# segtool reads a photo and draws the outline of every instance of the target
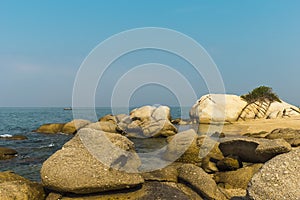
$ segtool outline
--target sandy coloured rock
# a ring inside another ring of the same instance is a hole
[[[220,191],[214,180],[211,177],[211,176],[206,173],[203,169],[192,164],[183,164],[178,170],[179,177],[178,178],[186,183],[187,183],[198,193],[202,196],[209,200],[214,200],[216,199],[221,200],[225,200],[227,199],[224,194]]]
[[[9,171],[5,171],[7,172],[0,172],[0,199],[3,200],[13,200],[11,199],[18,200],[41,200],[45,198],[45,194],[42,185],[38,183],[32,182],[14,173]]]
[[[273,199],[276,200],[284,200],[299,199],[300,195],[300,164],[300,150],[298,147],[297,149],[285,154],[279,155],[264,164],[260,171],[254,175],[249,184],[247,191],[250,198],[257,200]]]
[[[193,106],[190,111],[190,118],[195,121],[202,123],[217,123],[232,122],[240,120],[259,119],[269,119],[282,118],[296,116],[300,116],[300,111],[297,107],[287,103],[283,101],[279,102],[256,102],[249,104],[239,96],[235,95],[223,94],[209,94],[201,97]]]
[[[91,121],[80,119],[74,119],[76,120],[72,120],[72,121],[65,124],[62,129],[61,132],[67,134],[75,134],[80,128],[84,127],[92,122],[89,122]]]
[[[257,163],[263,163],[269,160],[279,154],[286,153],[290,151],[291,147],[289,143],[282,139],[278,139],[272,140],[261,138],[239,137],[229,137],[227,138],[223,138],[221,139],[219,147],[222,152],[224,156],[234,155],[239,157],[242,161],[246,162]]]
[[[119,170],[125,170],[133,172],[136,172],[141,163],[137,155],[134,150],[134,144],[125,137],[118,134],[108,133],[87,128],[84,128],[79,130],[76,136],[66,143],[63,147],[44,162],[41,171],[42,182],[45,187],[60,192],[69,192],[79,194],[87,194],[91,193],[116,190],[130,188],[139,186],[144,182],[143,178],[138,174],[134,173],[129,173]]]

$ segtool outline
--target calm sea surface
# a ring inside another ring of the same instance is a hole
[[[25,135],[29,139],[18,141],[0,140],[0,147],[8,147],[17,150],[18,155],[15,159],[0,161],[0,171],[11,170],[31,180],[40,181],[39,171],[43,162],[56,151],[62,147],[62,145],[72,138],[72,136],[61,134],[44,134],[31,132],[36,129],[41,125],[47,123],[64,123],[72,120],[73,116],[72,111],[66,111],[61,108],[0,108],[0,136],[11,135]],[[137,152],[146,152],[152,149],[158,148],[166,143],[164,139],[138,139],[134,140]],[[188,118],[188,114],[189,108],[172,107],[171,112],[172,118]],[[99,118],[113,111],[109,108],[96,108],[97,117]],[[113,114],[128,113],[127,110],[123,108],[115,109]]]

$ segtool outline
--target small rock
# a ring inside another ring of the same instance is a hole
[[[18,152],[16,150],[9,148],[4,147],[0,147],[0,160],[10,159],[16,157]]]
[[[229,156],[217,162],[217,166],[219,170],[224,171],[229,171],[236,170],[242,167],[242,163],[238,156]]]

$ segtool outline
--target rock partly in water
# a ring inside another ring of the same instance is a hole
[[[222,172],[218,172],[214,174],[214,179],[219,186],[226,189],[238,189],[238,188],[246,190],[249,182],[253,176],[263,165],[264,164],[252,164],[254,165],[247,166],[239,169],[235,171]]]
[[[9,148],[4,147],[0,147],[0,160],[4,160],[13,158],[17,156],[18,152],[16,150]]]
[[[289,200],[293,199],[295,200],[299,199],[300,195],[300,164],[300,150],[299,148],[288,153],[277,156],[266,163],[265,164],[258,173],[255,174],[250,182],[247,190],[249,198],[257,200],[273,199],[284,200],[284,199]]]
[[[165,152],[163,156],[164,159],[169,161],[173,161],[177,160],[177,162],[189,163],[193,163],[195,164],[201,162],[201,159],[199,155],[200,148],[198,145],[198,136],[194,130],[191,129],[186,131],[178,133],[174,136],[168,137],[167,140],[168,144]]]
[[[44,162],[41,171],[41,177],[44,186],[55,191],[64,192],[69,192],[79,194],[86,194],[98,192],[126,189],[140,186],[144,181],[140,175],[135,173],[129,173],[119,170],[126,170],[132,172],[136,172],[141,163],[137,155],[134,150],[134,144],[125,137],[118,134],[108,133],[87,128],[84,128],[79,130],[76,136],[64,145],[62,149],[53,154],[51,157]]]
[[[151,106],[143,106],[135,109],[130,112],[130,117],[124,117],[118,124],[118,129],[132,137],[161,137],[159,136],[167,137],[173,135],[177,133],[177,129],[171,122],[170,112],[170,108],[166,106],[161,106],[157,107]]]
[[[290,151],[291,147],[289,143],[282,139],[277,139],[273,140],[257,138],[243,137],[237,137],[233,138],[222,138],[219,147],[222,152],[224,156],[234,155],[239,157],[242,161],[246,162],[255,163],[263,163],[269,160],[279,154],[285,153]]]
[[[35,132],[42,133],[54,134],[62,132],[62,128],[63,128],[65,124],[61,123],[54,123],[52,124],[45,124],[41,126],[36,130],[35,131]]]
[[[286,140],[291,146],[296,147],[300,146],[300,130],[295,130],[293,129],[288,128],[284,129],[276,129],[274,130],[265,137],[268,139],[281,139],[279,138]]]
[[[18,200],[40,200],[45,199],[45,195],[44,190],[41,184],[33,182],[32,182],[18,175],[13,173],[13,172],[8,171],[6,172],[0,172],[0,199],[3,200],[13,200],[11,199]]]
[[[203,169],[192,164],[186,164],[181,166],[178,170],[179,176],[178,178],[185,183],[189,184],[196,192],[206,199],[210,200],[214,200],[216,199],[221,200],[225,200],[227,199],[224,194],[220,191],[214,180],[212,179],[210,175],[206,173]]]
[[[74,134],[80,129],[91,123],[90,121],[81,119],[74,119],[76,120],[72,120],[72,121],[65,124],[62,129],[61,132],[67,134]]]
[[[231,122],[239,120],[256,119],[270,119],[287,117],[296,116],[300,116],[300,110],[295,106],[289,104],[283,101],[279,102],[254,102],[249,104],[239,96],[235,95],[213,94],[209,94],[200,98],[196,103],[190,110],[190,118],[195,121],[202,123],[216,123]]]
[[[27,140],[28,138],[26,136],[22,135],[12,135],[7,134],[3,135],[0,135],[0,140]]]

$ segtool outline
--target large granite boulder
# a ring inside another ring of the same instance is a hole
[[[294,147],[300,146],[300,130],[296,130],[288,128],[284,129],[276,129],[274,130],[265,137],[268,139],[279,139],[281,138],[285,140],[289,143]]]
[[[206,198],[204,199],[213,200],[217,199],[220,200],[225,200],[227,199],[224,194],[220,191],[214,180],[212,179],[210,175],[206,173],[203,169],[192,164],[184,164],[178,169],[179,179],[186,183],[188,183],[197,193],[202,194],[200,195]]]
[[[290,199],[299,199],[300,195],[300,164],[300,150],[299,148],[288,153],[277,156],[266,163],[265,164],[258,173],[255,174],[250,182],[247,190],[248,194],[251,199],[259,200],[272,199],[277,200]]]
[[[135,187],[141,185],[144,181],[140,175],[135,173],[140,165],[141,163],[137,155],[134,150],[134,144],[125,137],[118,134],[108,133],[87,128],[84,128],[79,130],[76,136],[64,145],[62,149],[53,154],[51,157],[44,162],[41,171],[42,182],[45,187],[60,192],[68,192],[80,194],[85,194],[123,189]]]
[[[282,139],[276,139],[272,140],[260,138],[240,137],[229,137],[227,138],[223,138],[221,139],[219,147],[222,152],[224,156],[234,155],[239,157],[242,161],[246,162],[257,163],[263,163],[269,160],[279,154],[286,153],[290,151],[291,147],[289,143]]]
[[[9,159],[16,157],[18,152],[16,150],[9,148],[4,147],[0,147],[0,160],[4,160]]]
[[[79,129],[84,127],[91,123],[90,121],[81,119],[74,119],[76,120],[72,120],[72,121],[65,124],[62,129],[61,132],[67,134],[75,134]]]
[[[3,200],[13,200],[11,199],[18,200],[40,200],[45,199],[45,193],[43,188],[41,184],[33,182],[30,181],[12,172],[8,171],[4,172],[0,172],[0,199]]]
[[[297,107],[287,103],[283,101],[279,102],[254,102],[249,104],[239,96],[235,95],[213,94],[207,94],[209,95],[202,96],[193,106],[190,111],[190,118],[195,121],[202,123],[218,123],[231,122],[239,120],[255,119],[260,118],[270,119],[277,118],[296,116],[300,116],[300,111]]]
[[[130,137],[140,137],[144,138],[151,137],[161,137],[159,136],[167,137],[173,135],[177,133],[177,129],[171,122],[170,112],[170,108],[166,106],[161,106],[157,107],[153,106],[143,106],[135,109],[130,112],[130,116],[121,118],[123,119],[118,123],[118,130],[120,130],[126,134]]]
[[[87,125],[85,128],[90,128],[96,130],[104,131],[105,132],[115,133],[119,132],[117,130],[117,124],[111,121],[100,121],[98,122],[92,123]]]

